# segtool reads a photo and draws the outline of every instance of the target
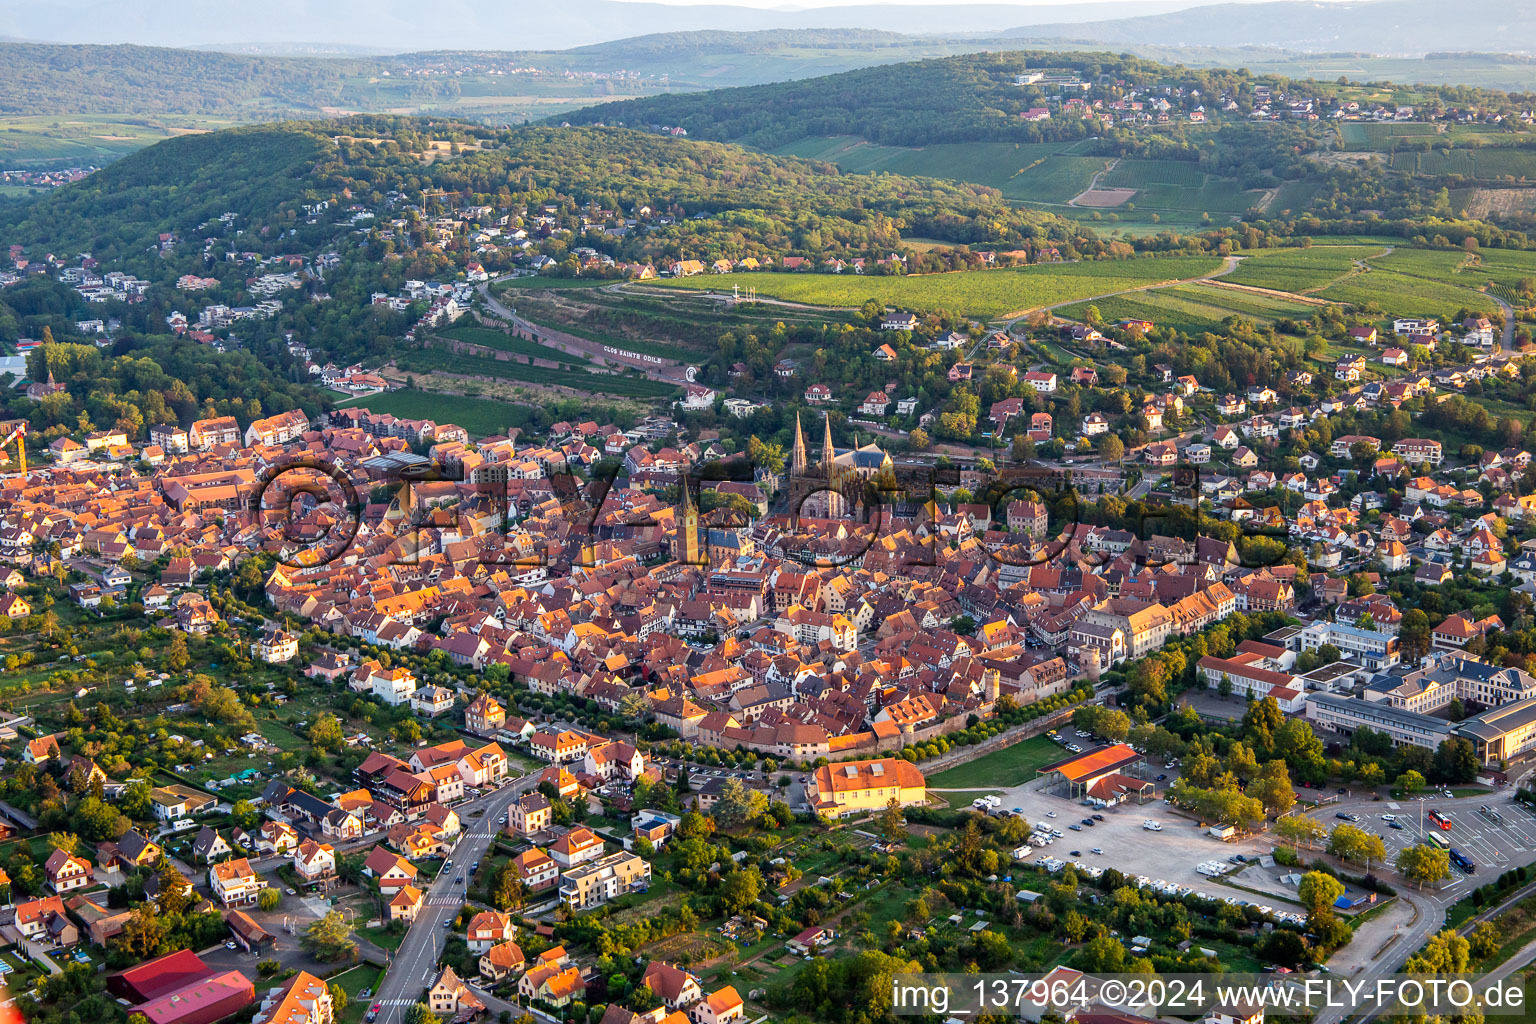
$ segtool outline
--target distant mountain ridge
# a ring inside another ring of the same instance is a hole
[[[1025,25],[999,33],[999,39],[1036,42],[1056,40],[1101,43],[1110,45],[1149,44],[1201,46],[1258,45],[1305,52],[1362,51],[1379,54],[1416,56],[1446,50],[1536,52],[1536,5],[1519,0],[1377,0],[1321,3],[1314,0],[1278,0],[1261,4],[1218,4],[1153,15],[1083,22]]]
[[[565,0],[559,4],[487,3],[470,0],[435,0],[427,10],[416,0],[264,0],[259,4],[222,0],[56,0],[42,5],[29,0],[0,0],[0,22],[15,37],[44,41],[214,48],[259,39],[265,48],[297,43],[387,49],[565,49],[649,34],[700,29],[740,32],[773,29],[870,29],[923,35],[993,33],[1013,25],[1072,17],[1100,20],[1191,6],[1194,0],[1105,1],[1031,8],[1015,3],[976,3],[955,5],[882,3],[790,10],[741,7],[723,3],[690,5],[612,0]]]

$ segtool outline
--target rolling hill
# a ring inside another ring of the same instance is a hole
[[[1484,51],[1495,48],[1515,53],[1536,53],[1536,7],[1506,0],[1469,0],[1451,5],[1435,0],[1367,0],[1363,2],[1318,3],[1313,0],[1282,0],[1270,3],[1226,3],[1137,17],[1022,26],[1000,33],[1000,38],[1024,41],[1069,40],[1117,45],[1150,44],[1193,46],[1242,46],[1255,44],[1309,52],[1348,51],[1417,56],[1438,51],[1459,50]]]

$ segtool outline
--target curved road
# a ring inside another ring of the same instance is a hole
[[[1516,316],[1513,307],[1499,296],[1490,291],[1486,293],[1500,308],[1503,318],[1502,339],[1501,343],[1504,354],[1513,356],[1514,350],[1513,339]]]

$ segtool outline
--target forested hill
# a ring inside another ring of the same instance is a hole
[[[918,38],[900,33],[866,29],[831,30],[821,29],[733,31],[707,30],[657,33],[573,48],[566,53],[609,55],[626,60],[699,54],[739,53],[744,54],[772,52],[791,47],[813,49],[846,49],[852,47],[874,48],[912,45]]]
[[[270,111],[308,111],[335,100],[341,93],[343,77],[380,66],[375,62],[361,60],[259,57],[158,47],[0,43],[0,66],[7,70],[0,78],[0,114],[33,115],[59,113],[210,114],[248,113],[255,109]]]
[[[111,260],[153,249],[161,232],[196,238],[198,226],[232,211],[246,223],[274,224],[281,211],[309,188],[310,177],[327,148],[334,149],[326,138],[302,125],[269,125],[173,138],[139,151],[71,185],[45,193],[28,202],[0,206],[0,236],[28,247],[55,250],[65,257],[86,251]],[[262,240],[253,237],[252,248]]]
[[[694,93],[672,94],[606,103],[559,115],[559,120],[577,124],[624,124],[632,127],[681,126],[693,137],[735,142],[771,151],[805,137],[852,135],[880,144],[914,146],[945,142],[999,141],[1018,142],[1057,141],[1101,134],[1100,126],[1087,118],[1056,115],[1044,121],[1025,121],[1020,115],[1063,94],[1062,86],[1048,82],[1021,87],[1017,76],[1027,71],[1058,73],[1092,83],[1091,99],[1113,101],[1134,92],[1178,90],[1171,132],[1184,122],[1183,114],[1199,105],[1210,122],[1222,121],[1220,97],[1231,96],[1238,105],[1230,120],[1246,121],[1259,85],[1284,92],[1295,80],[1237,70],[1169,65],[1131,56],[1105,53],[1024,50],[980,53],[864,68],[823,77]],[[1462,87],[1417,86],[1417,97],[1429,95],[1442,104],[1523,109],[1536,102],[1536,96]],[[1337,96],[1346,87],[1334,82],[1306,82],[1305,94],[1317,97]],[[1376,92],[1390,97],[1390,86]]]
[[[503,209],[549,205],[570,211],[584,205],[627,210],[643,205],[668,213],[670,222],[629,238],[605,238],[601,244],[626,258],[737,256],[896,246],[902,233],[963,243],[1013,244],[1036,238],[1095,245],[1089,232],[1047,213],[1016,208],[987,187],[921,178],[843,174],[830,165],[621,129],[533,127],[495,130],[453,121],[365,116],[254,126],[164,141],[29,203],[0,207],[0,238],[65,254],[88,251],[107,259],[133,259],[158,271],[164,262],[146,254],[167,231],[189,240],[209,236],[208,222],[233,212],[242,234],[220,246],[277,254],[356,244],[356,213],[418,220],[423,189],[443,189],[469,203]],[[331,201],[323,217],[306,216],[303,204]]]

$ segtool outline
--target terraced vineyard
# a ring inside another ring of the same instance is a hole
[[[1121,161],[1108,173],[1099,179],[1098,187],[1107,189],[1120,188],[1137,189],[1137,194],[1131,201],[1138,210],[1143,207],[1174,211],[1242,214],[1262,198],[1261,191],[1240,191],[1233,180],[1208,174],[1196,164],[1187,161],[1130,159]]]
[[[430,418],[442,423],[454,423],[465,428],[475,438],[500,434],[514,427],[526,427],[532,417],[530,407],[485,399],[406,389],[396,391],[350,400],[339,405],[365,407],[378,414],[389,413],[401,418]]]
[[[520,355],[557,361],[573,365],[589,366],[591,361],[580,355],[570,354],[496,330],[468,325],[461,325],[439,332],[441,337]]]
[[[616,289],[525,291],[506,296],[521,316],[531,322],[621,350],[683,362],[696,362],[714,351],[719,335],[727,329],[756,334],[771,331],[776,322],[819,324],[847,321],[847,317],[824,311],[803,311],[743,302],[725,309],[719,298],[672,290],[660,290],[647,283]]]
[[[422,350],[403,354],[395,361],[401,370],[412,373],[445,373],[547,386],[563,387],[589,393],[639,399],[659,399],[675,393],[677,388],[662,382],[634,376],[592,373],[577,369],[556,369],[488,358],[466,356],[435,350]]]
[[[1392,155],[1391,166],[1393,170],[1428,176],[1459,175],[1469,179],[1490,180],[1508,178],[1523,182],[1536,181],[1536,150],[1505,147],[1464,147],[1448,150],[1435,150],[1428,152],[1400,152]]]
[[[756,273],[703,276],[656,282],[663,287],[687,290],[730,290],[732,286],[755,287],[760,295],[808,305],[853,308],[872,298],[889,306],[923,312],[942,308],[969,316],[990,318],[1157,283],[1198,277],[1219,271],[1223,261],[1215,256],[1177,256],[1032,266],[1028,268],[899,277],[866,277],[852,274]]]

